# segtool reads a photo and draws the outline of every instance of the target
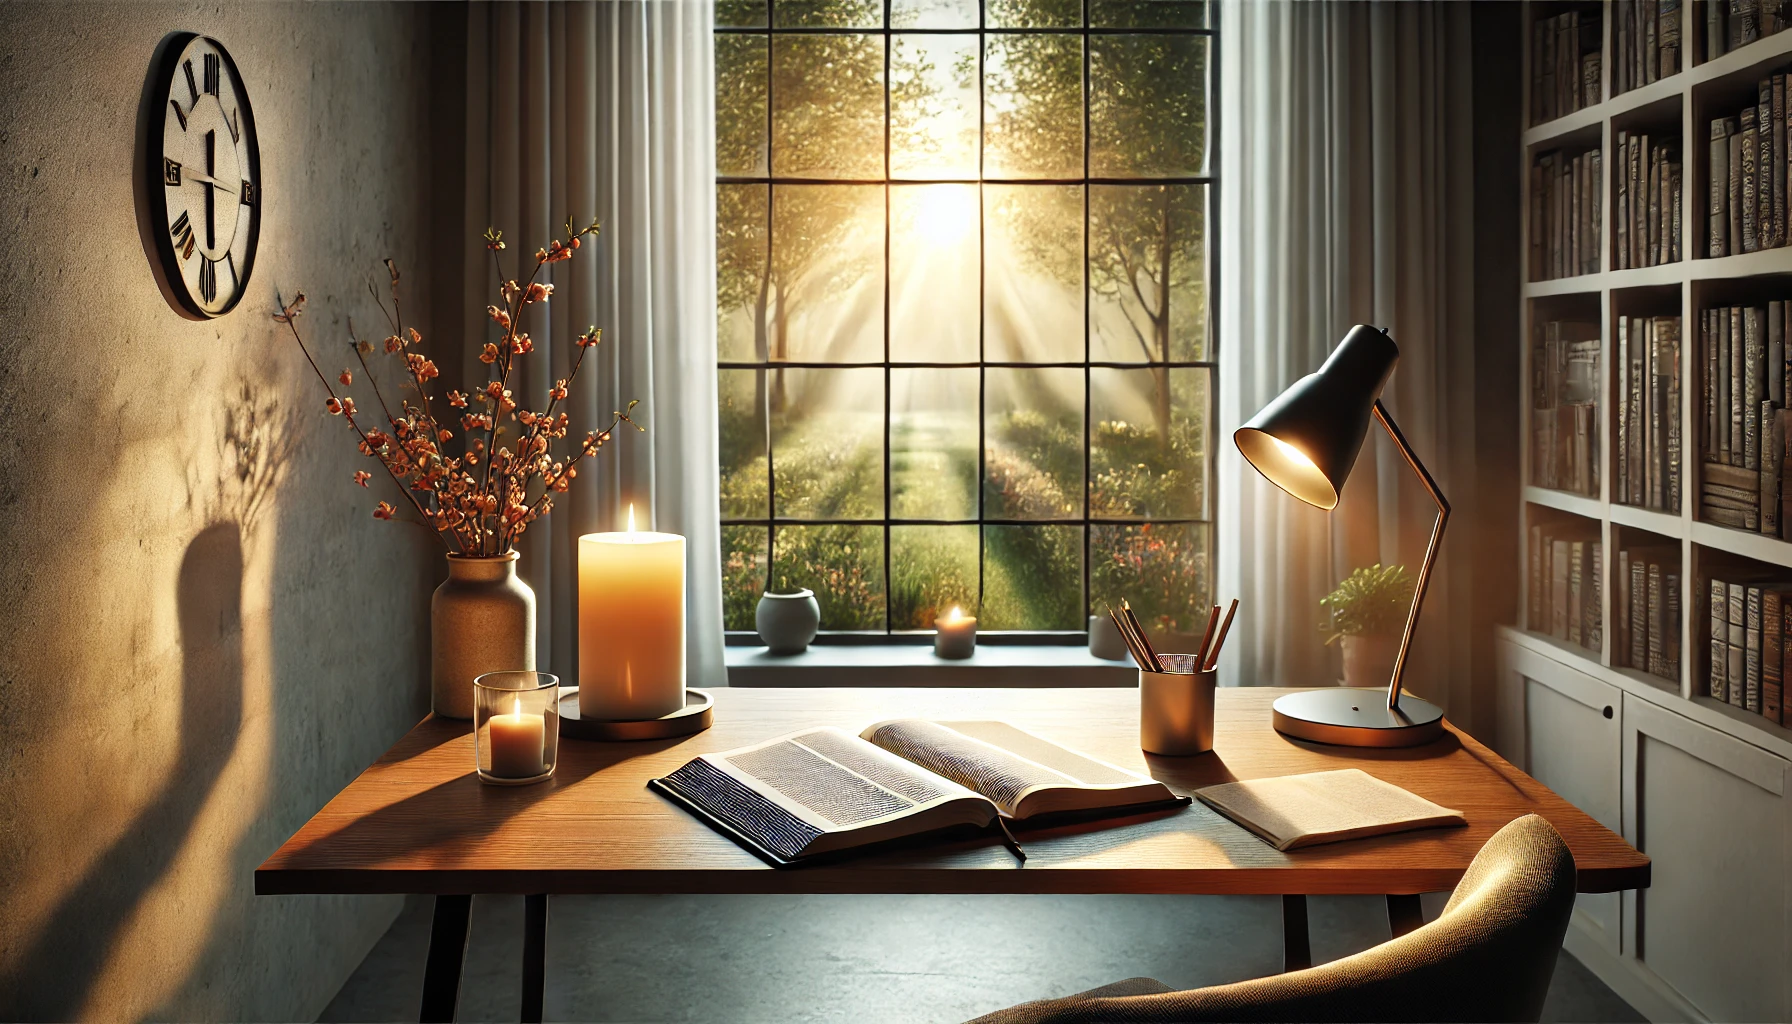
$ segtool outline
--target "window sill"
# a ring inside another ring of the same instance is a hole
[[[959,661],[936,658],[931,645],[891,644],[887,645],[815,645],[798,655],[774,656],[763,647],[732,646],[725,649],[730,685],[743,687],[906,686],[1034,687],[1137,686],[1137,669],[1129,662],[1109,661],[1092,656],[1086,648],[1052,645],[979,645],[973,657]]]

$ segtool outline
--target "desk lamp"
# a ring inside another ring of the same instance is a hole
[[[1409,466],[1415,471],[1439,509],[1385,695],[1379,689],[1327,687],[1283,696],[1274,703],[1273,727],[1287,736],[1323,743],[1367,747],[1406,747],[1430,742],[1442,735],[1442,709],[1431,703],[1402,693],[1402,676],[1428,582],[1450,512],[1449,505],[1380,400],[1380,394],[1398,358],[1398,348],[1384,330],[1356,324],[1318,371],[1298,380],[1236,431],[1233,438],[1242,455],[1268,480],[1295,497],[1320,509],[1332,510],[1359,454],[1371,416],[1385,428]]]

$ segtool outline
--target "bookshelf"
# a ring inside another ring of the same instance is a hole
[[[1705,3],[1683,0],[1678,9],[1683,41],[1678,72],[1613,96],[1615,33],[1619,4],[1552,3],[1530,0],[1524,20],[1526,123],[1530,117],[1532,27],[1537,21],[1575,10],[1599,17],[1601,47],[1599,101],[1524,130],[1521,138],[1524,280],[1521,289],[1521,445],[1520,552],[1529,552],[1531,525],[1575,516],[1597,532],[1603,553],[1599,586],[1600,643],[1596,651],[1533,628],[1531,562],[1526,557],[1518,623],[1505,637],[1620,689],[1783,758],[1792,756],[1792,729],[1707,697],[1707,585],[1714,574],[1781,570],[1792,581],[1792,541],[1700,521],[1703,418],[1699,311],[1710,306],[1792,299],[1792,245],[1714,258],[1706,256],[1710,121],[1751,101],[1758,80],[1792,70],[1792,29],[1769,35],[1705,61]],[[1627,503],[1617,490],[1619,471],[1619,317],[1680,317],[1678,397],[1680,482],[1678,508],[1653,508]],[[1597,485],[1586,494],[1537,486],[1533,385],[1533,343],[1543,325],[1565,319],[1598,321]],[[1677,148],[1683,176],[1680,218],[1682,260],[1616,270],[1616,179],[1621,170],[1614,153],[1620,133],[1645,133]],[[1576,155],[1597,149],[1603,157],[1598,203],[1598,271],[1538,281],[1532,267],[1534,166],[1545,153]],[[1629,547],[1676,555],[1678,667],[1669,679],[1632,668],[1617,647],[1618,552]]]

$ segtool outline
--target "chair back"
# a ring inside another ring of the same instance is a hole
[[[1502,827],[1481,849],[1437,920],[1364,952],[1313,968],[1238,983],[1184,991],[1149,991],[1162,986],[1142,978],[1067,998],[1025,1004],[981,1018],[974,1024],[1093,1024],[1111,1022],[1158,1024],[1216,1021],[1294,1021],[1317,1022],[1400,1021],[1538,1021],[1576,896],[1574,859],[1556,830],[1542,816],[1528,815]]]

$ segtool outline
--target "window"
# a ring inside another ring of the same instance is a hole
[[[722,0],[717,9],[718,314],[722,531],[726,627],[750,631],[761,591],[806,586],[818,594],[824,630],[887,633],[924,628],[953,604],[978,612],[981,630],[1082,631],[1089,613],[1126,596],[1144,620],[1186,633],[1205,621],[1211,587],[1214,382],[1209,236],[1212,26],[1204,3],[1166,0]]]

